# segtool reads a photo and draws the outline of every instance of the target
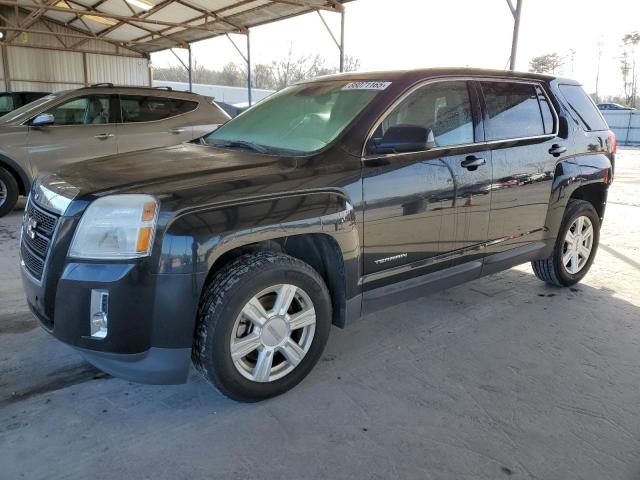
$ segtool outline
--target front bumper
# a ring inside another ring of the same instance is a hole
[[[200,290],[206,274],[155,274],[148,272],[143,263],[93,263],[67,262],[58,279],[46,278],[41,282],[32,277],[23,266],[22,277],[29,307],[45,329],[56,338],[73,347],[89,362],[98,368],[117,377],[141,383],[164,384],[184,383],[187,379]],[[108,290],[108,332],[105,338],[91,337],[91,290]]]
[[[79,348],[77,349],[84,359],[99,369],[116,377],[135,382],[151,384],[178,384],[185,383],[188,375],[191,357],[191,348],[162,348],[152,347],[147,351],[135,354],[121,354],[95,351]]]

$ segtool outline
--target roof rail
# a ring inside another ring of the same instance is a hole
[[[103,83],[98,83],[90,85],[90,87],[114,87],[114,84],[109,82],[101,82]]]
[[[173,87],[168,86],[156,86],[151,88],[156,89],[160,89],[170,91],[174,90],[171,88]]]

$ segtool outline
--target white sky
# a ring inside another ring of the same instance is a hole
[[[345,47],[347,55],[359,57],[362,70],[384,70],[440,66],[462,66],[506,69],[510,50],[513,21],[505,0],[357,0],[346,5]],[[562,73],[583,82],[588,92],[594,92],[597,60],[596,42],[601,38],[604,43],[600,72],[600,94],[619,94],[622,90],[619,62],[621,38],[625,33],[640,30],[640,0],[524,0],[516,68],[527,71],[529,59],[537,55],[554,52],[568,56],[570,48],[576,50],[573,71],[569,59]],[[251,29],[252,63],[266,63],[285,57],[291,44],[294,56],[318,53],[326,57],[328,62],[338,65],[338,51],[317,15],[314,13]],[[210,68],[219,68],[229,61],[241,63],[241,59],[227,38],[221,37],[193,44],[194,60]],[[179,63],[169,51],[152,54],[152,65],[161,66]],[[339,15],[323,12],[337,37],[339,33]],[[232,35],[240,47],[245,48],[245,36]]]

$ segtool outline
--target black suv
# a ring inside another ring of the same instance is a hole
[[[178,383],[186,381],[190,363],[225,394],[240,401],[256,401],[282,393],[300,382],[318,361],[333,324],[343,327],[364,314],[530,261],[538,278],[555,286],[569,286],[583,279],[594,259],[614,164],[615,140],[595,105],[575,81],[533,74],[467,69],[433,69],[330,76],[288,87],[250,109],[200,141],[82,162],[35,181],[26,209],[21,239],[22,276],[30,308],[49,332],[76,349],[97,368],[126,379],[150,383]]]

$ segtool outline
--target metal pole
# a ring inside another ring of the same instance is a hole
[[[250,35],[248,30],[246,35],[247,41],[247,80],[248,100],[248,104],[250,108],[252,105],[252,87],[251,83],[252,83],[251,67],[250,44]]]
[[[340,36],[340,72],[344,72],[345,63],[344,48],[344,32],[345,16],[345,12],[343,9],[341,12]]]
[[[520,22],[522,6],[522,0],[517,0],[515,12],[512,12],[514,17],[514,27],[513,32],[511,52],[510,63],[510,70],[515,70],[518,39]]]
[[[192,54],[191,45],[189,45],[188,50],[188,74],[189,92],[193,92],[192,85]]]

